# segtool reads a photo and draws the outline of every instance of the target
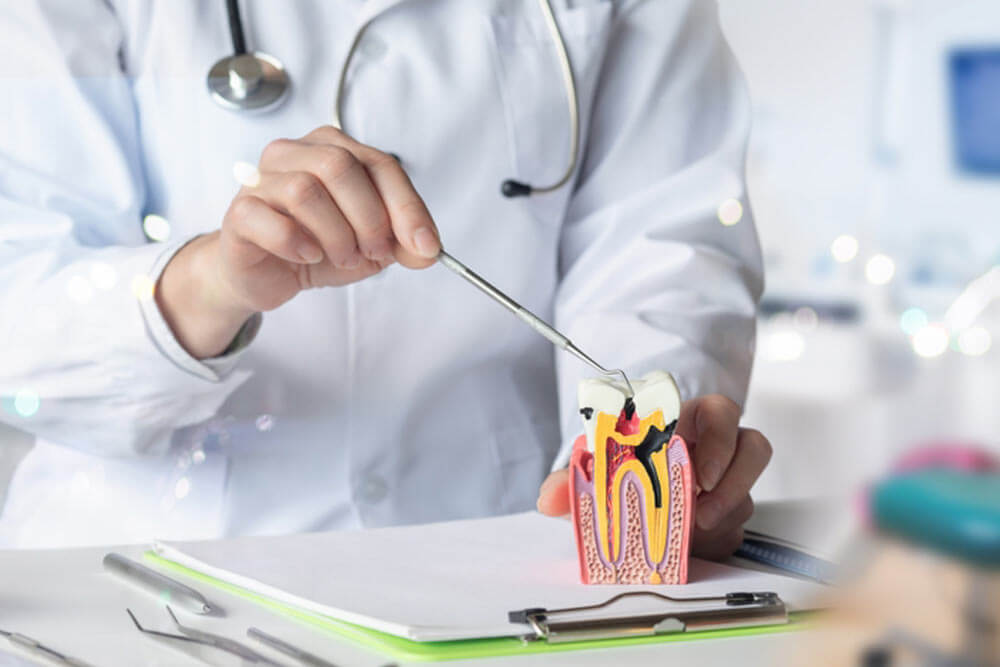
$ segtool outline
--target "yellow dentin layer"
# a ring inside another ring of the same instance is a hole
[[[669,511],[669,492],[666,447],[652,454],[651,460],[660,480],[662,507],[655,508],[653,484],[642,464],[636,459],[628,460],[616,470],[612,482],[612,525],[613,536],[609,536],[607,480],[608,459],[607,442],[610,437],[623,447],[635,447],[641,443],[652,426],[662,431],[665,427],[662,410],[657,410],[645,418],[641,419],[638,432],[632,435],[623,435],[615,431],[619,416],[600,412],[595,415],[596,423],[594,448],[594,486],[599,539],[604,557],[610,562],[615,562],[622,547],[616,542],[623,531],[622,520],[622,509],[619,502],[622,481],[627,471],[633,471],[641,484],[645,503],[645,517],[649,550],[648,557],[655,565],[662,561],[666,546]]]

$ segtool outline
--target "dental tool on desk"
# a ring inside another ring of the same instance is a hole
[[[188,586],[114,552],[107,554],[102,561],[105,569],[122,580],[162,601],[175,605],[195,614],[208,614],[214,611],[213,607],[199,592]]]
[[[627,390],[627,398],[634,398],[634,391],[630,382],[624,371],[620,369],[606,369],[582,351],[566,337],[543,320],[526,309],[476,273],[442,249],[438,256],[438,261],[452,271],[465,279],[480,290],[511,311],[518,317],[559,348],[568,352],[604,375],[620,375],[624,380]]]
[[[265,667],[285,667],[239,642],[218,634],[203,631],[180,624],[169,605],[165,607],[179,634],[154,630],[141,625],[132,611],[126,607],[127,613],[138,631],[150,637],[168,639],[211,647],[241,658],[244,664],[248,663]]]
[[[254,627],[250,627],[247,631],[248,636],[264,644],[274,650],[285,655],[293,658],[301,663],[310,667],[338,667],[337,665],[322,658],[292,645],[285,641],[264,632]]]
[[[11,644],[19,647],[35,657],[44,658],[51,663],[62,665],[69,667],[92,667],[89,663],[84,662],[57,651],[43,644],[32,638],[16,632],[11,632],[0,629],[0,636],[5,637]]]

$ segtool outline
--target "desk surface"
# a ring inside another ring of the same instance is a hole
[[[169,620],[163,607],[147,595],[137,592],[105,573],[100,562],[111,547],[75,549],[39,551],[0,551],[0,629],[20,632],[97,667],[119,665],[126,667],[206,664],[171,646],[145,637],[135,629],[125,611],[128,606],[144,625],[163,630],[169,629]],[[583,667],[605,665],[663,665],[668,658],[671,664],[705,664],[773,665],[788,662],[786,657],[802,633],[777,633],[739,638],[689,641],[664,644],[483,660],[440,663],[455,667],[514,665],[521,667],[568,665]],[[225,617],[179,616],[183,624],[238,639],[285,664],[293,663],[246,638],[243,633],[252,625],[345,667],[377,667],[391,662],[376,653],[272,613],[237,597],[216,589],[203,591],[210,600],[224,609]],[[8,655],[22,655],[0,638],[0,665],[19,664]],[[114,547],[120,553],[138,560],[144,546]]]

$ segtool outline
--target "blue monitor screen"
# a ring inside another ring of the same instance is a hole
[[[979,174],[1000,176],[1000,47],[955,49],[950,55],[950,74],[953,117],[952,122],[956,160],[962,170]]]

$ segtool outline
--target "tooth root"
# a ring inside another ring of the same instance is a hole
[[[686,579],[694,499],[693,479],[685,443],[672,432],[680,411],[680,395],[670,374],[656,371],[633,383],[635,390],[634,403],[627,402],[623,388],[605,378],[581,381],[578,394],[585,434],[576,441],[571,462],[571,500],[582,578],[585,583],[683,583]],[[634,408],[634,418],[627,419],[623,412]]]

